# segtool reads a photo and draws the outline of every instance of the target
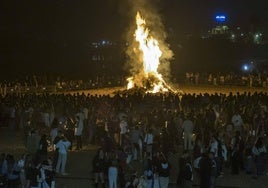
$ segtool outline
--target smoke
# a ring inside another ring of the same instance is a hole
[[[158,41],[161,52],[162,50],[162,55],[160,59],[160,64],[158,70],[159,73],[162,74],[165,79],[168,79],[170,75],[170,61],[173,57],[173,53],[169,46],[170,45],[166,42],[167,36],[164,26],[156,5],[156,0],[128,0],[128,7],[131,8],[127,10],[127,14],[131,20],[125,36],[127,43],[126,53],[128,58],[125,68],[126,70],[130,71],[131,76],[135,76],[135,78],[139,77],[143,72],[143,65],[141,53],[139,50],[138,43],[135,41],[134,34],[136,28],[136,24],[135,20],[137,12],[140,12],[141,16],[145,19],[146,23],[146,27],[150,30],[150,35]]]

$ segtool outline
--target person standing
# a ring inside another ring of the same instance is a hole
[[[98,188],[99,183],[99,179],[101,184],[102,183],[103,187],[105,187],[104,177],[105,165],[104,153],[103,149],[99,149],[96,155],[93,159],[92,164],[93,166],[94,180],[95,187]]]
[[[32,130],[30,135],[28,136],[27,141],[27,148],[30,154],[34,155],[35,156],[37,152],[39,147],[39,143],[41,139],[39,134],[37,130]]]
[[[203,153],[200,160],[198,165],[199,167],[200,184],[200,188],[209,188],[210,184],[211,167],[211,161],[208,155],[208,153]]]
[[[153,150],[154,135],[153,135],[151,127],[146,134],[144,140],[144,144],[146,148],[146,155],[147,159],[148,159],[152,160]]]
[[[177,180],[177,184],[181,185],[184,188],[190,188],[192,187],[193,175],[192,164],[191,166],[190,157],[188,151],[184,151],[181,158],[180,157],[179,164],[179,175]]]
[[[52,123],[51,127],[50,136],[51,148],[53,152],[55,150],[54,139],[57,137],[59,129],[58,128],[58,119],[55,118]]]
[[[121,121],[120,122],[120,126],[119,124],[120,128],[120,145],[121,147],[124,142],[125,136],[127,132],[128,125],[126,120],[126,116],[123,116]]]
[[[133,127],[130,131],[130,139],[132,146],[133,160],[137,160],[138,158],[139,144],[139,140],[142,134],[141,131],[140,131],[138,126]]]
[[[159,180],[160,188],[168,188],[169,183],[170,169],[170,165],[165,157],[165,156],[162,155],[161,158],[161,160],[159,168]]]
[[[183,122],[182,126],[184,134],[184,150],[191,150],[192,148],[192,136],[194,125],[193,121],[190,119],[191,115],[189,113],[186,117],[186,118]]]
[[[71,144],[65,137],[63,137],[56,143],[56,147],[58,150],[58,158],[56,168],[56,173],[61,173],[63,175],[67,175],[66,170],[65,172],[65,168],[67,160],[67,152],[68,148],[72,145]]]
[[[47,136],[44,134],[44,136],[43,134],[39,143],[39,146],[37,154],[38,159],[41,161],[47,160],[48,148]]]
[[[236,110],[234,114],[235,115],[233,115],[231,120],[234,127],[235,131],[239,131],[241,133],[243,129],[243,120],[240,114],[239,115],[239,110]]]
[[[215,182],[217,175],[217,164],[215,160],[215,153],[213,152],[209,152],[210,166],[210,180],[209,182],[210,186],[208,187],[213,188],[215,187]]]
[[[264,146],[262,137],[259,137],[256,142],[254,146],[252,148],[252,152],[255,160],[256,170],[256,176],[262,176],[264,173],[265,160],[265,156],[267,152],[265,145]]]
[[[76,150],[78,150],[82,149],[82,134],[84,125],[83,114],[84,113],[78,113],[75,117],[75,129],[74,134],[76,138]]]
[[[152,164],[151,160],[148,160],[148,164],[147,167],[144,172],[144,177],[145,175],[147,182],[147,186],[145,187],[149,188],[152,188],[153,186],[154,173],[153,171]]]
[[[108,174],[109,188],[117,188],[117,184],[118,170],[116,164],[116,160],[113,160],[109,168],[108,169]]]

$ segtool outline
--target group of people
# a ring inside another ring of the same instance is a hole
[[[121,186],[136,187],[143,182],[146,187],[167,187],[173,170],[179,168],[178,183],[189,188],[197,180],[201,187],[214,187],[215,179],[224,175],[224,168],[228,167],[233,175],[237,174],[242,170],[256,178],[265,174],[267,155],[266,149],[267,145],[268,100],[267,93],[258,93],[200,94],[187,94],[165,93],[150,94],[141,92],[137,89],[132,91],[110,95],[87,95],[83,93],[67,94],[27,94],[23,95],[9,94],[0,97],[0,124],[8,126],[11,131],[23,130],[25,135],[25,144],[31,156],[35,156],[38,162],[34,162],[34,169],[49,160],[47,153],[49,147],[55,154],[51,160],[52,169],[58,174],[67,175],[65,168],[68,149],[82,150],[85,142],[102,146],[93,161],[94,185],[106,184],[106,177],[108,177],[110,188]],[[142,165],[142,172],[139,171],[129,176],[128,172],[134,161],[140,161]],[[169,162],[169,156],[175,153],[179,153],[181,157],[178,166]]]
[[[266,72],[261,72],[255,73],[249,72],[242,74],[238,74],[233,72],[225,73],[213,73],[193,72],[186,72],[185,75],[185,83],[188,84],[193,84],[198,85],[202,84],[217,85],[226,85],[239,86],[258,87],[262,87],[266,88],[268,85],[268,76]]]
[[[42,160],[42,162],[30,154],[22,154],[17,161],[13,155],[9,154],[2,153],[0,159],[0,187],[3,188],[39,188],[43,187],[44,188],[55,187],[55,174],[53,168],[53,163],[51,159],[47,158],[46,160]]]
[[[22,93],[41,92],[69,91],[91,89],[107,87],[125,86],[127,84],[127,80],[125,75],[114,76],[105,74],[87,79],[80,78],[78,79],[73,79],[60,76],[51,76],[45,75],[41,76],[33,75],[25,76],[24,78],[8,81],[4,80],[0,81],[0,95],[4,96],[8,93],[15,93],[20,94]],[[170,81],[175,84],[181,83],[179,84],[210,85],[224,85],[241,86],[258,87],[262,87],[267,88],[268,84],[268,77],[266,71],[260,71],[256,73],[252,72],[248,73],[222,72],[185,72],[185,77],[180,79],[177,75],[173,75]]]

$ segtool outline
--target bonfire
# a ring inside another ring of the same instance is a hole
[[[150,31],[146,26],[146,22],[141,16],[139,12],[137,12],[136,19],[136,25],[137,27],[134,36],[136,41],[138,42],[139,48],[138,48],[142,57],[140,58],[143,64],[143,69],[140,69],[139,73],[134,75],[131,77],[127,78],[128,83],[127,87],[128,91],[130,89],[136,88],[144,90],[146,93],[169,92],[175,92],[175,90],[170,87],[164,80],[162,74],[159,73],[158,70],[160,63],[160,59],[162,55],[162,52],[159,46],[158,42],[154,37],[150,35]]]

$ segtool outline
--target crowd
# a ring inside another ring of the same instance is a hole
[[[201,187],[214,187],[216,179],[224,176],[224,168],[228,168],[235,177],[242,170],[256,178],[265,175],[267,163],[267,148],[268,144],[267,135],[268,111],[267,107],[268,101],[267,93],[253,93],[207,94],[186,94],[164,93],[150,94],[141,92],[137,89],[130,92],[118,93],[113,96],[107,95],[87,95],[83,93],[69,94],[31,94],[19,95],[12,93],[0,97],[0,126],[7,126],[11,131],[24,130],[25,146],[29,152],[16,162],[13,156],[3,154],[0,161],[1,173],[1,179],[6,178],[8,187],[15,187],[20,184],[24,187],[35,187],[39,184],[46,183],[52,187],[55,182],[54,178],[57,174],[68,175],[65,168],[69,150],[80,150],[84,148],[86,143],[94,144],[101,146],[92,162],[94,184],[97,188],[101,183],[104,188],[108,182],[109,188],[124,187],[130,188],[134,187],[167,188],[172,168],[179,169],[177,184],[183,187],[192,187],[193,182],[199,183]],[[142,165],[142,173],[138,172],[129,174],[129,170],[133,161],[140,161]],[[168,161],[170,154],[180,152],[179,166],[175,166]],[[48,150],[52,150],[52,156],[48,155]],[[178,149],[181,144],[183,149]]]
[[[267,88],[268,86],[268,74],[264,72],[263,73],[259,72],[258,74],[248,73],[236,73],[232,72],[224,73],[219,73],[221,72],[215,73],[191,72],[186,72],[185,75],[185,83],[190,84],[201,85],[199,84],[218,85],[226,85],[239,86],[258,87],[262,87]]]
[[[93,89],[106,87],[110,87],[125,86],[127,83],[125,75],[111,76],[104,75],[85,79],[82,78],[78,79],[66,78],[59,76],[39,76],[34,75],[30,76],[27,76],[24,78],[13,80],[8,81],[4,80],[0,80],[0,95],[4,96],[8,93],[29,93],[36,92],[41,93],[46,92],[69,91],[89,89]],[[257,74],[249,73],[251,74],[229,72],[225,73],[215,72],[210,73],[200,72],[185,72],[184,78],[180,78],[179,75],[174,75],[169,79],[172,83],[177,84],[211,85],[217,86],[218,85],[246,86],[251,87],[259,87],[268,88],[268,76],[266,72],[261,72]]]

